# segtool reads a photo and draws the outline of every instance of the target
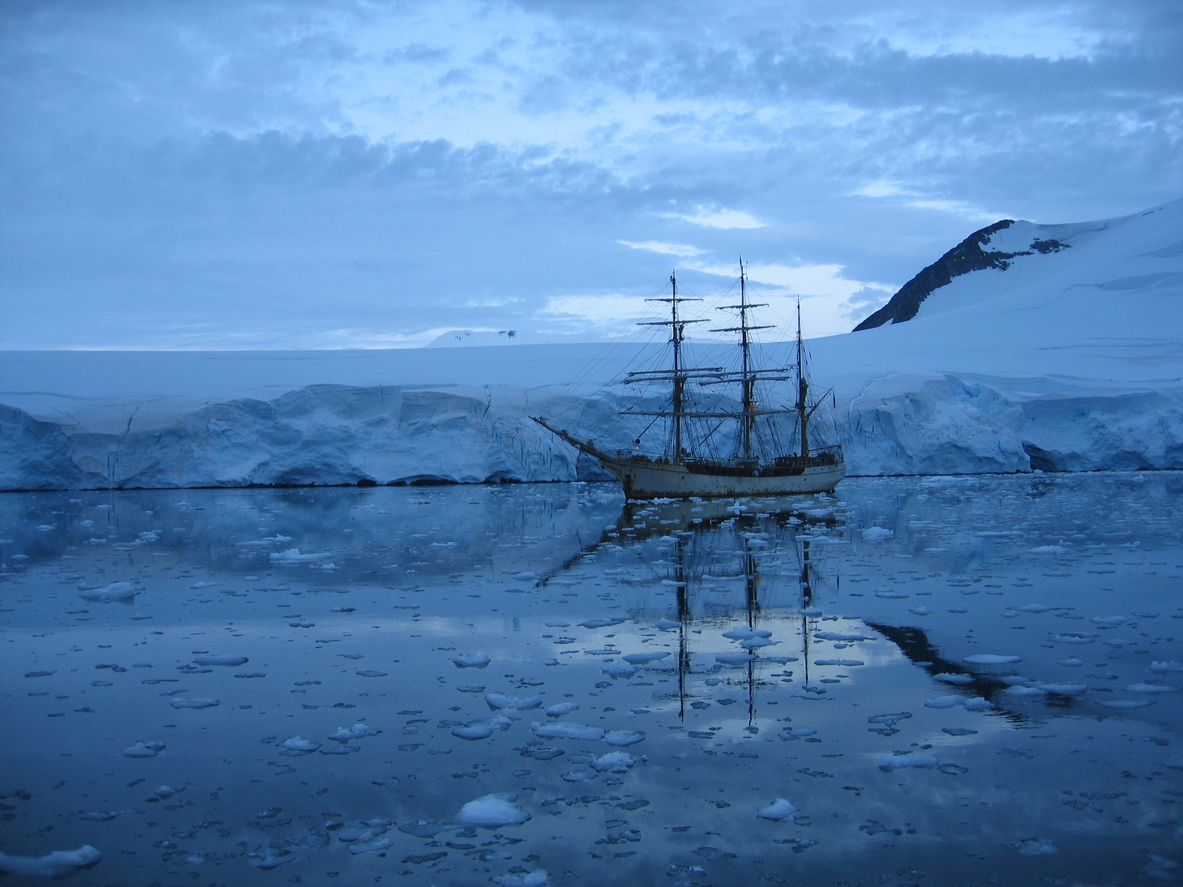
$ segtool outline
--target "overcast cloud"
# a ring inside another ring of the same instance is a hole
[[[783,318],[798,295],[810,333],[848,331],[913,274],[975,229],[1004,216],[1056,223],[1123,215],[1183,196],[1183,5],[1171,2],[751,2],[430,2],[105,3],[80,2],[7,2],[0,11],[0,348],[295,348],[413,346],[452,329],[521,330],[523,338],[613,335],[635,319],[675,266],[688,293],[711,297],[730,286],[739,253],[750,262],[753,287]]]

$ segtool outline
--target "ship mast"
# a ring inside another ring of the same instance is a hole
[[[646,299],[647,301],[668,302],[671,307],[671,320],[648,322],[639,325],[671,326],[671,342],[673,346],[672,393],[671,397],[672,435],[672,445],[671,461],[677,462],[683,458],[683,420],[685,416],[685,406],[684,402],[685,386],[688,375],[682,365],[682,346],[685,328],[688,324],[703,322],[702,320],[690,320],[680,318],[678,308],[681,303],[691,301],[701,301],[701,299],[679,297],[675,272],[670,273],[671,297]]]
[[[803,348],[801,326],[800,300],[798,297],[797,306],[797,366],[798,400],[796,407],[799,416],[800,430],[801,458],[808,458],[809,452],[807,430],[807,423],[809,416],[807,405],[808,382],[803,370]]]
[[[755,326],[748,323],[748,312],[755,308],[766,307],[766,303],[748,303],[746,295],[746,274],[741,257],[740,262],[740,303],[736,305],[720,306],[719,310],[738,310],[740,322],[738,327],[716,329],[712,332],[739,332],[742,357],[742,365],[740,377],[742,405],[740,419],[740,427],[743,462],[750,462],[754,459],[752,441],[758,405],[755,398],[755,385],[758,374],[753,370],[750,352],[751,331],[771,328],[771,325]]]

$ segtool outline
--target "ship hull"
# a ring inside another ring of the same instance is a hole
[[[642,499],[661,498],[777,496],[832,492],[846,474],[845,463],[808,466],[799,474],[763,475],[719,475],[690,471],[685,465],[642,462],[600,458],[605,468],[617,477],[629,498]]]

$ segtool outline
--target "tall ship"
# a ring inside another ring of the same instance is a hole
[[[813,396],[807,371],[798,304],[795,364],[771,369],[756,368],[752,355],[753,332],[773,327],[751,323],[750,312],[767,305],[748,302],[745,271],[741,261],[739,303],[720,307],[737,313],[737,325],[711,330],[738,334],[739,368],[686,365],[684,347],[686,326],[706,321],[684,317],[683,305],[702,300],[680,296],[675,273],[670,275],[671,295],[649,300],[669,304],[670,318],[642,325],[669,327],[673,364],[663,369],[629,372],[622,381],[631,385],[668,385],[668,403],[656,410],[628,409],[626,415],[652,417],[649,429],[664,419],[663,448],[651,454],[641,452],[643,432],[632,450],[607,451],[540,416],[530,417],[544,428],[601,463],[619,481],[629,499],[773,496],[831,492],[847,474],[842,449],[838,444],[811,446],[811,422],[831,392]],[[720,385],[738,389],[738,399],[704,398],[695,395]],[[774,386],[777,382],[790,395],[777,405]],[[719,433],[728,426],[732,434]]]

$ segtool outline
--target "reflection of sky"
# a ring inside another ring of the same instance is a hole
[[[416,344],[449,329],[517,329],[551,338],[619,331],[677,263],[688,289],[709,296],[727,287],[738,253],[748,257],[761,298],[781,303],[800,293],[808,329],[819,334],[848,330],[904,281],[975,228],[1003,216],[1048,222],[1085,220],[1133,212],[1180,195],[1177,135],[1179,12],[1172,4],[1016,3],[1000,0],[961,11],[946,4],[682,4],[439,2],[413,5],[243,4],[219,8],[59,2],[4,10],[3,215],[5,347],[326,347]]]
[[[251,883],[254,864],[279,854],[292,876],[335,870],[354,878],[387,872],[392,862],[447,851],[447,861],[400,863],[442,881],[506,874],[514,866],[643,882],[650,866],[704,865],[715,883],[748,882],[774,865],[812,883],[840,875],[874,881],[890,854],[945,881],[991,873],[1020,884],[1055,877],[1129,879],[1151,853],[1168,857],[1175,838],[1147,823],[1169,820],[1178,780],[1169,766],[1180,725],[1170,689],[1180,676],[1150,666],[1183,660],[1173,627],[1183,555],[1178,539],[1180,482],[1174,475],[847,480],[836,498],[777,502],[652,504],[626,508],[611,485],[19,494],[0,498],[0,694],[7,700],[2,770],[34,796],[0,825],[0,846],[33,855],[90,842],[104,853],[101,875],[123,884],[156,872],[155,840],[175,842],[168,864],[216,868],[221,883]],[[464,803],[493,792],[512,792],[532,820],[520,827],[469,836],[448,823]],[[605,740],[536,738],[532,722],[644,733],[627,773],[595,773],[592,759],[617,749]],[[351,852],[326,822],[386,821],[387,857]],[[295,736],[336,749],[331,732],[361,722],[380,731],[338,756],[283,748]],[[93,603],[77,590],[132,581],[135,603]],[[751,665],[729,663],[748,626],[771,634]],[[759,821],[754,813],[782,796],[800,811],[782,824]],[[491,711],[485,693],[542,698],[538,708]],[[157,784],[184,785],[183,805],[144,801]],[[435,845],[395,826],[443,820]],[[195,656],[247,655],[244,665],[194,668]],[[120,756],[137,741],[167,744],[157,759]],[[1085,685],[1079,695],[1014,693],[1070,682]],[[884,771],[882,763],[926,757],[932,767]],[[468,742],[452,731],[486,723],[492,735]],[[966,661],[982,654],[1020,657],[996,667]],[[217,699],[208,709],[176,708],[173,700]],[[668,653],[629,672],[628,655]],[[562,701],[580,708],[551,719],[544,709]],[[802,608],[806,545],[812,599]],[[1131,710],[1104,707],[1113,700],[1151,703]],[[316,560],[270,557],[297,549]],[[939,675],[969,676],[970,684],[940,682]],[[507,854],[481,863],[479,847]]]

